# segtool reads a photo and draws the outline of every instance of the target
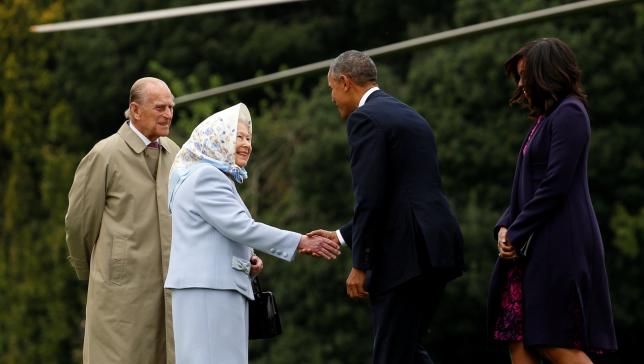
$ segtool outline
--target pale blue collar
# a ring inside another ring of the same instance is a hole
[[[196,168],[202,164],[209,164],[214,166],[219,170],[233,179],[236,183],[242,183],[247,177],[247,173],[245,169],[236,166],[232,166],[217,160],[210,160],[202,159],[197,162],[186,166],[188,167],[172,169],[169,179],[168,196],[168,207],[171,213],[172,211],[172,204],[176,192],[180,186]]]

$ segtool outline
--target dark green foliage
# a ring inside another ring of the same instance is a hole
[[[132,81],[147,74],[166,80],[176,96],[333,57],[347,49],[366,49],[444,30],[570,2],[541,0],[519,1],[391,1],[351,0],[318,1],[56,34],[31,34],[26,31],[30,24],[197,4],[209,1],[107,1],[79,0],[41,1],[9,0],[0,5],[0,100],[3,106],[0,121],[0,240],[0,363],[78,363],[82,337],[84,284],[77,281],[66,259],[63,224],[69,186],[78,160],[98,140],[114,132],[122,122]],[[557,36],[571,45],[583,70],[584,84],[588,93],[593,134],[589,166],[591,192],[603,234],[621,351],[595,363],[633,363],[644,328],[642,249],[644,242],[644,129],[641,125],[644,94],[644,6],[638,3],[497,32],[432,48],[378,58],[381,87],[423,113],[436,133],[444,188],[464,230],[468,273],[450,284],[426,342],[437,363],[509,362],[505,349],[487,346],[485,328],[486,285],[496,254],[492,227],[507,204],[517,150],[531,122],[523,109],[507,107],[514,84],[503,75],[502,62],[525,42],[541,36]],[[176,107],[172,137],[182,144],[196,124],[213,112],[244,101],[253,115],[254,152],[248,168],[250,179],[239,188],[257,220],[302,232],[321,227],[333,230],[351,218],[353,201],[344,124],[331,102],[324,72],[255,90],[208,99]],[[352,264],[346,247],[338,261],[330,263],[299,256],[290,264],[265,256],[264,285],[275,292],[283,318],[284,334],[274,340],[251,342],[251,363],[369,363],[371,348],[371,328],[368,303],[350,301],[346,296],[344,282]]]
[[[59,37],[46,38],[26,32],[30,24],[58,20],[61,15],[61,2],[9,1],[0,6],[0,54],[2,115],[0,119],[2,166],[0,170],[0,242],[0,363],[49,363],[72,362],[78,342],[81,306],[81,287],[74,280],[73,275],[66,263],[63,221],[67,203],[66,196],[78,158],[67,151],[79,143],[78,127],[70,122],[71,109],[58,94],[58,87],[51,68],[54,52],[59,42]]]

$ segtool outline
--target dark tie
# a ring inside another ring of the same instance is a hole
[[[154,141],[150,143],[147,145],[147,149],[148,148],[160,149],[160,144],[156,141]]]

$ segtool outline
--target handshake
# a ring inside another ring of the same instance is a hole
[[[336,233],[332,231],[329,231],[318,229],[303,235],[297,248],[298,253],[331,260],[335,259],[340,253],[340,243]]]

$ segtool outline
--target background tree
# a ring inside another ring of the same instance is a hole
[[[66,263],[63,219],[67,204],[66,195],[77,161],[67,150],[75,146],[80,134],[76,125],[71,122],[72,109],[57,92],[57,84],[53,74],[54,52],[59,43],[59,37],[44,38],[24,31],[33,23],[54,21],[61,18],[62,1],[16,1],[3,2],[0,6],[0,70],[0,99],[2,103],[2,116],[0,120],[0,153],[2,160],[0,171],[0,194],[2,205],[0,212],[0,312],[0,363],[71,362],[78,341],[80,302],[77,298],[80,289]]]

